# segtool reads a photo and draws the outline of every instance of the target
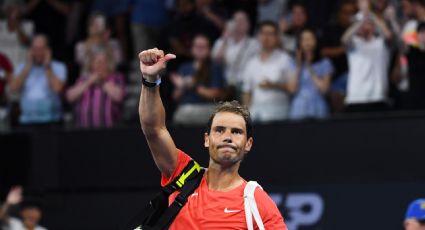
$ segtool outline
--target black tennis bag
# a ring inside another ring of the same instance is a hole
[[[148,205],[137,214],[122,230],[167,230],[181,209],[186,203],[188,198],[195,190],[199,185],[202,179],[205,169],[200,167],[198,163],[193,160],[191,160],[182,171],[182,173],[171,182],[164,187],[161,187],[161,191],[150,201]],[[168,198],[174,191],[180,191],[180,195],[177,195],[173,203],[169,206]]]

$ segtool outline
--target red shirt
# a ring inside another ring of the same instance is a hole
[[[238,187],[228,192],[215,191],[209,189],[206,180],[205,175],[201,181],[200,185],[188,199],[187,203],[181,210],[172,224],[169,229],[172,230],[202,230],[206,229],[211,230],[228,230],[247,229],[244,207],[244,200],[243,195],[246,181]],[[287,230],[282,216],[272,199],[268,196],[266,192],[259,188],[257,188],[254,194],[257,205],[266,230]],[[179,150],[177,167],[170,178],[166,178],[163,174],[161,180],[161,185],[164,186],[178,176],[191,159],[187,154]],[[176,192],[170,196],[169,202],[172,203],[178,193]],[[255,229],[259,228],[254,224]]]

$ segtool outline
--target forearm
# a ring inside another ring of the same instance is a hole
[[[61,93],[63,89],[64,85],[64,83],[60,80],[57,77],[51,69],[52,68],[47,68],[46,71],[46,76],[48,80],[49,84],[49,85],[53,91],[57,94]]]
[[[343,44],[348,45],[355,33],[357,33],[361,26],[362,22],[360,21],[358,22],[357,22],[347,29],[347,30],[342,37],[341,41],[342,41]]]
[[[373,21],[376,26],[378,27],[378,33],[382,36],[387,40],[390,40],[392,37],[392,33],[385,23],[385,22],[376,17],[373,17]]]
[[[250,106],[251,104],[252,97],[252,93],[250,92],[245,92],[243,95],[243,104],[247,106]]]
[[[124,93],[122,88],[116,85],[112,84],[108,85],[110,86],[104,86],[104,90],[107,95],[111,98],[113,102],[119,103],[122,102],[122,101],[124,97]]]
[[[19,91],[22,87],[28,76],[30,71],[30,67],[25,67],[23,71],[16,77],[12,77],[9,82],[10,89],[13,91]]]
[[[319,90],[322,94],[324,94],[328,91],[330,82],[330,76],[326,76],[322,78],[318,77],[318,75],[311,69],[310,68],[309,72],[313,81],[313,82],[315,85]]]
[[[82,82],[84,83],[78,84],[70,89],[68,91],[66,94],[67,100],[72,103],[73,102],[74,102],[81,97],[82,94],[90,87],[90,83],[87,81]]]
[[[162,101],[160,97],[159,87],[149,88],[143,85],[142,87],[140,100],[139,103],[139,113],[141,125],[144,132],[146,136],[154,135],[160,129],[165,128],[165,112]]]
[[[28,36],[23,32],[21,28],[20,27],[17,31],[18,38],[21,44],[27,46],[30,44],[30,40]]]
[[[329,47],[323,48],[322,53],[322,55],[328,57],[333,58],[338,57],[345,54],[345,47],[341,46],[337,46],[339,47]]]
[[[202,97],[207,99],[212,100],[219,97],[221,92],[221,90],[216,88],[209,88],[201,87],[203,88],[198,88],[197,93]]]

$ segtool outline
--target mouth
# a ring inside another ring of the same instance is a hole
[[[231,150],[236,151],[237,149],[236,147],[230,144],[221,144],[223,145],[219,145],[218,148],[218,149]]]

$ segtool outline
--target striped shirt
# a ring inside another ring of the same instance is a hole
[[[97,84],[89,87],[82,95],[76,103],[75,111],[77,126],[86,128],[91,127],[111,127],[115,125],[121,119],[122,102],[114,102],[111,98],[105,91],[103,88],[103,84]],[[121,74],[115,73],[111,73],[106,79],[103,83],[110,82],[119,86],[125,93],[125,87],[124,78]],[[81,84],[88,79],[88,76],[83,76],[78,79],[76,84]]]

